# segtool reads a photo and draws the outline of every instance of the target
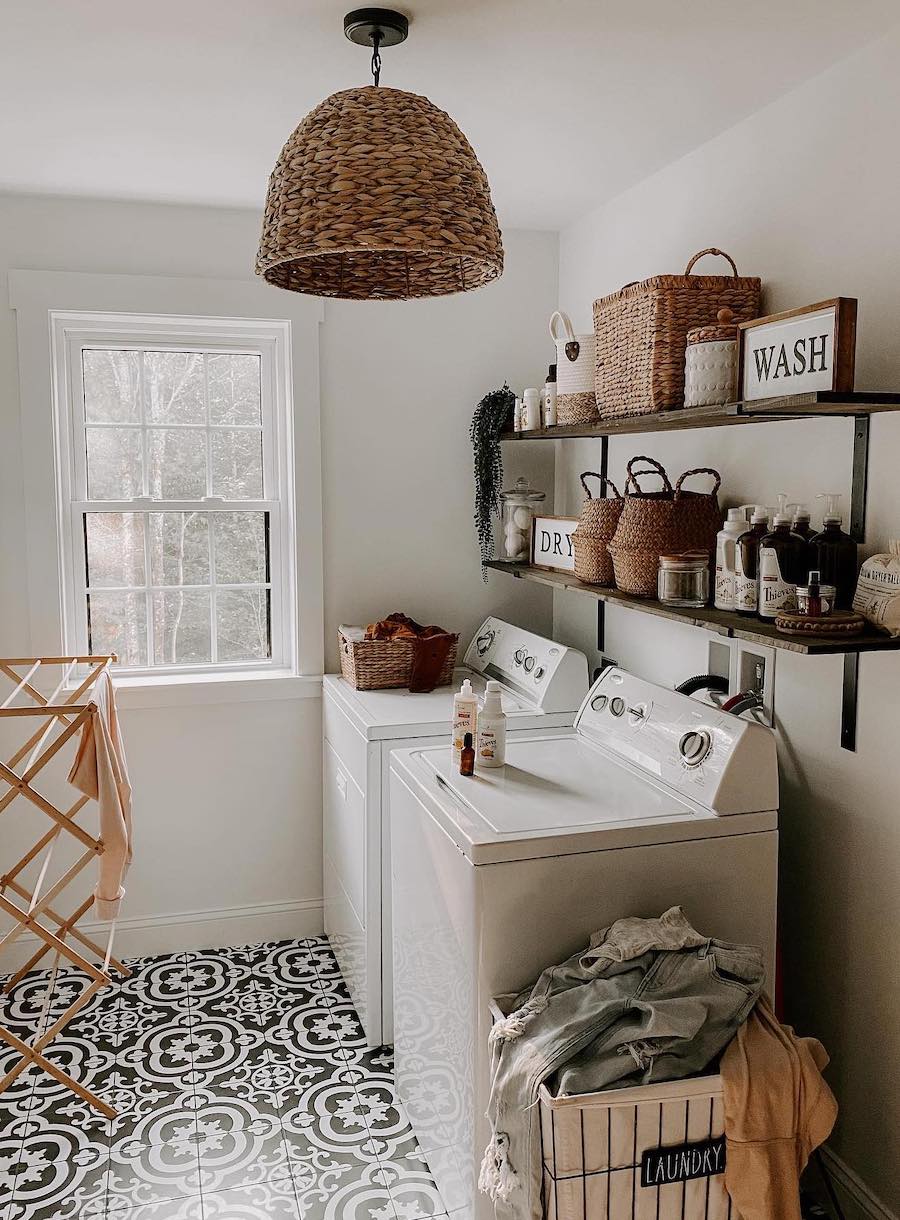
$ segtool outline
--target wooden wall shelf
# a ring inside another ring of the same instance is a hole
[[[738,401],[720,406],[681,409],[575,425],[565,425],[503,434],[503,440],[562,440],[570,438],[595,438],[601,442],[596,468],[604,478],[608,472],[609,442],[613,437],[739,425],[844,417],[853,419],[851,496],[848,532],[857,543],[864,542],[870,421],[873,414],[900,410],[900,393],[824,391],[758,400]],[[558,588],[572,588],[592,595],[597,602],[599,649],[603,649],[605,604],[614,604],[698,626],[721,635],[807,655],[842,654],[844,659],[841,711],[841,747],[855,750],[858,694],[859,657],[862,652],[897,651],[900,642],[873,631],[845,641],[815,641],[785,635],[759,621],[711,609],[692,611],[668,609],[656,602],[582,584],[573,577],[512,564],[492,563],[491,567]]]
[[[760,620],[712,608],[677,608],[666,606],[653,599],[632,596],[617,589],[585,584],[572,575],[533,567],[529,564],[492,561],[485,566],[518,578],[559,589],[570,589],[587,595],[598,601],[693,626],[727,637],[805,655],[857,654],[863,652],[897,651],[900,647],[900,640],[871,629],[858,636],[840,640],[814,639],[782,633],[774,626]]]
[[[757,422],[772,422],[835,416],[856,416],[900,410],[900,393],[856,392],[845,394],[823,391],[798,395],[749,401],[740,401],[720,406],[688,408],[573,425],[564,425],[517,432],[509,431],[503,434],[504,440],[548,440],[574,438],[598,438],[656,432],[678,431],[687,429],[741,425]]]

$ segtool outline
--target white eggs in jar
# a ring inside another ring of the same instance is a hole
[[[523,531],[528,529],[531,523],[532,515],[531,510],[526,507],[523,506],[516,508],[512,516],[512,520],[517,528]]]
[[[527,549],[527,537],[524,532],[516,528],[514,524],[511,523],[507,525],[505,532],[505,548],[507,556],[514,558],[524,557]]]

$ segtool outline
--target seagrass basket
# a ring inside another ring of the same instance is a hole
[[[613,482],[596,472],[585,471],[579,478],[586,494],[583,504],[579,524],[573,534],[574,560],[574,571],[579,580],[587,584],[612,585],[614,578],[613,564],[608,548],[616,530],[623,506],[623,500]],[[602,489],[611,488],[613,496],[594,498],[587,482],[588,477],[600,480]]]
[[[706,551],[712,560],[722,519],[717,497],[721,481],[721,475],[711,468],[694,468],[684,472],[673,487],[665,469],[654,459],[641,455],[633,458],[628,462],[623,508],[615,534],[608,548],[612,559],[615,584],[624,592],[643,597],[656,597],[659,555],[689,551]],[[700,474],[708,474],[715,480],[712,492],[689,491],[683,486],[686,480]],[[652,492],[641,489],[640,477],[655,473],[662,480],[662,490]],[[638,469],[640,462],[650,469]]]
[[[734,261],[723,251],[711,247],[698,253],[689,261],[684,275],[662,275],[625,286],[619,291],[593,302],[596,365],[595,386],[599,417],[608,418],[651,413],[683,406],[687,333],[695,327],[715,324],[718,312],[725,307],[732,311],[736,321],[749,321],[759,315],[761,282],[758,277],[739,277]],[[720,255],[730,262],[734,276],[691,275],[692,267],[706,254]]]
[[[367,690],[408,687],[417,641],[404,639],[390,641],[352,640],[338,630],[338,637],[342,677],[357,690]],[[448,685],[452,680],[458,649],[458,634],[454,634],[448,654],[441,669],[437,686]]]

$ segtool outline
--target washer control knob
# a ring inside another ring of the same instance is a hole
[[[629,720],[632,725],[637,725],[643,722],[647,717],[647,707],[643,704],[638,704],[628,708],[628,714]]]
[[[610,706],[610,710],[613,715],[617,717],[621,717],[625,710],[625,700],[619,696],[615,696],[611,701]]]
[[[535,665],[535,658],[532,656],[526,656],[524,660],[524,667],[526,671],[530,673],[534,669]]]
[[[600,712],[604,711],[606,709],[608,702],[608,696],[604,694],[600,694],[591,701],[591,706],[593,710]]]
[[[483,656],[493,645],[496,634],[494,630],[490,629],[476,639],[476,645],[477,651],[479,656]]]
[[[681,758],[686,765],[692,767],[699,765],[707,756],[711,747],[711,738],[708,731],[701,729],[696,730],[690,730],[682,735],[678,747]]]
[[[525,659],[525,650],[520,648],[515,652],[514,656],[514,660],[516,665],[521,666]]]
[[[545,674],[545,670],[543,666],[538,666],[534,672],[534,680],[539,683],[543,678]]]

